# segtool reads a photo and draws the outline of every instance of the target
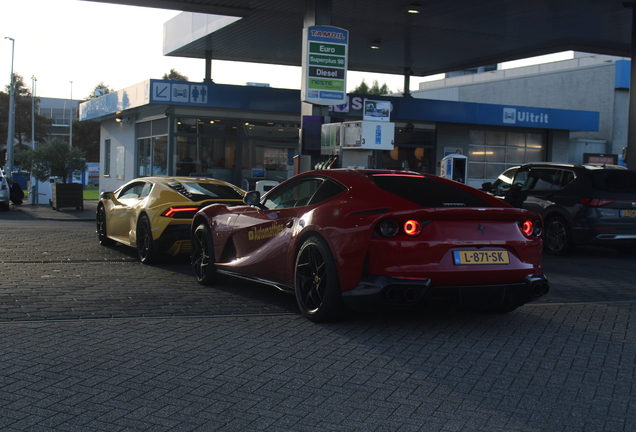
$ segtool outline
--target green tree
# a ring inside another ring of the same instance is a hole
[[[74,171],[86,169],[86,165],[83,151],[77,147],[72,147],[64,139],[55,138],[50,141],[41,145],[32,152],[32,175],[40,181],[46,181],[53,177],[59,177],[65,184],[70,174]]]
[[[32,95],[30,90],[25,85],[23,77],[16,73],[14,74],[15,92],[15,133],[14,138],[15,146],[23,146],[25,142],[32,142]],[[6,92],[0,92],[0,159],[3,163],[6,158],[6,146],[8,131],[9,103],[10,103],[10,86],[7,84],[5,88]],[[49,137],[49,128],[52,123],[50,119],[38,114],[40,99],[35,97],[35,142],[41,142],[45,140]],[[22,167],[15,162],[15,148],[14,151],[14,166]]]
[[[80,121],[74,118],[73,125],[73,146],[82,150],[85,155],[87,161],[92,162],[99,162],[100,158],[100,122],[96,121]],[[92,100],[115,91],[102,81],[96,85],[89,95],[83,101]]]
[[[115,91],[107,85],[106,85],[103,81],[101,82],[95,86],[91,93],[83,100],[85,101],[92,100],[107,94],[112,93]]]
[[[374,80],[372,85],[370,88],[367,84],[363,78],[361,82],[357,87],[355,87],[352,93],[362,94],[377,95],[392,94],[391,90],[388,87],[386,83],[384,83],[380,86],[377,80]]]
[[[166,80],[185,81],[189,81],[189,79],[187,76],[183,75],[173,68],[173,69],[170,70],[170,72],[163,75],[162,79]]]

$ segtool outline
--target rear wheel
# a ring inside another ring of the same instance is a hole
[[[209,285],[213,283],[216,271],[214,265],[214,251],[212,238],[210,230],[206,223],[201,223],[196,228],[193,235],[192,242],[191,264],[198,282],[203,285]]]
[[[109,246],[114,244],[115,242],[111,239],[107,237],[106,216],[105,209],[103,205],[99,205],[96,215],[96,226],[99,242],[102,246]]]
[[[314,322],[325,322],[332,321],[342,318],[345,308],[341,295],[340,287],[334,259],[326,242],[321,237],[311,237],[302,244],[296,259],[295,292],[298,305],[305,317]]]
[[[544,248],[547,253],[554,255],[566,255],[570,250],[572,246],[572,239],[569,227],[566,221],[560,216],[553,216],[547,220],[545,227]]]
[[[143,215],[138,222],[136,235],[137,239],[137,250],[140,261],[144,264],[151,264],[156,262],[158,257],[158,253],[156,250],[152,236],[152,232],[150,222],[147,216]]]

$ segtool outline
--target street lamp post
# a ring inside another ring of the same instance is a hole
[[[70,81],[71,86],[70,101],[70,122],[69,139],[69,143],[70,147],[72,147],[73,131],[73,110],[72,89],[73,81]]]
[[[15,95],[14,74],[13,69],[15,40],[10,37],[4,37],[12,42],[11,76],[10,85],[10,96],[9,109],[8,130],[7,144],[6,157],[6,163],[7,175],[12,176],[14,153],[15,119]]]
[[[31,138],[32,145],[32,149],[35,150],[36,149],[35,128],[35,109],[36,87],[37,78],[34,76],[32,76],[32,125],[32,140]],[[38,187],[37,180],[33,175],[33,164],[31,167],[31,187],[29,192],[31,197],[30,201],[32,205],[38,204]]]

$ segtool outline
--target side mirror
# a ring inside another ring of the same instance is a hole
[[[260,203],[261,195],[259,191],[251,191],[246,193],[243,200],[245,204],[252,206],[260,206]]]
[[[486,183],[482,183],[482,190],[487,192],[491,190],[492,186],[492,182],[484,182]]]
[[[102,192],[100,195],[100,199],[110,199],[112,196],[113,192],[108,191],[106,192]]]

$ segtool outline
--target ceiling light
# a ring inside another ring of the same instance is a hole
[[[373,40],[375,41],[371,41],[369,45],[371,49],[380,49],[381,47],[381,42],[378,40]]]
[[[422,6],[416,3],[411,3],[413,4],[408,5],[406,9],[406,12],[410,14],[418,14],[422,12]]]

